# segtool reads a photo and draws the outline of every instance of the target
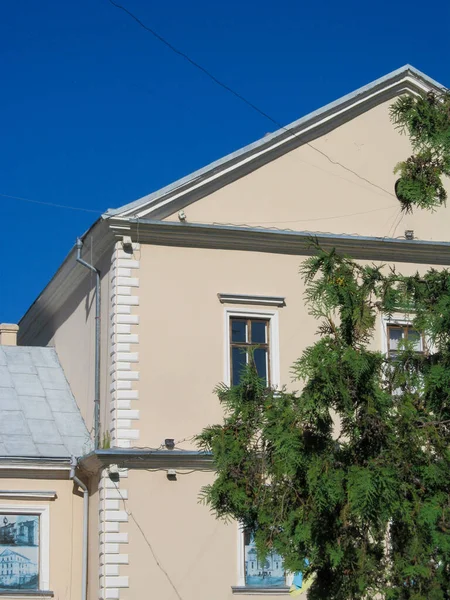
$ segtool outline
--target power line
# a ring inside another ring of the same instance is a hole
[[[0,193],[0,197],[3,197],[31,203],[36,204],[43,205],[55,208],[59,208],[72,210],[93,213],[98,214],[102,214],[104,211],[79,207],[48,202],[35,200],[27,198],[10,195]]]
[[[144,540],[151,552],[156,564],[165,576],[168,581],[175,592],[179,600],[183,600],[179,592],[165,568],[163,567],[158,558],[146,534],[141,526],[131,511],[128,510],[126,501],[122,494],[120,489],[116,482],[112,480],[121,499],[123,503],[124,508],[129,517],[133,520],[136,526],[140,532]]]
[[[131,18],[141,27],[152,35],[159,41],[166,46],[172,51],[184,59],[207,76],[215,83],[233,95],[262,116],[267,119],[294,138],[299,136],[290,129],[282,124],[241,94],[219,79],[210,71],[194,60],[183,51],[179,49],[152,28],[148,26],[133,13],[122,5],[112,0],[108,0],[111,5],[124,12]],[[349,172],[361,180],[381,190],[391,196],[396,198],[395,194],[383,187],[371,181],[345,165],[333,159],[324,152],[308,142],[305,142],[307,146],[324,157],[332,164],[337,165]]]

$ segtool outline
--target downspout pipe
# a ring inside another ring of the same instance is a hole
[[[79,486],[83,492],[83,517],[82,550],[82,589],[81,600],[87,600],[87,586],[88,556],[88,527],[89,505],[88,487],[76,476],[77,459],[72,456],[71,463],[71,468],[69,478],[74,481],[75,484]]]
[[[96,297],[95,318],[95,387],[94,410],[94,444],[96,450],[100,447],[100,354],[101,332],[101,310],[100,271],[92,265],[81,258],[81,254],[83,243],[81,239],[77,238],[76,246],[77,252],[76,261],[88,269],[95,273],[96,277],[95,292]]]

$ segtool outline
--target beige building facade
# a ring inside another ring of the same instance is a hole
[[[237,595],[269,598],[289,594],[289,574],[280,578],[277,557],[267,566],[252,559],[250,543],[236,523],[219,523],[198,500],[200,489],[214,478],[211,458],[198,452],[192,438],[207,425],[221,421],[222,413],[213,388],[220,382],[230,383],[237,368],[232,348],[234,328],[264,328],[264,367],[270,385],[299,389],[302,383],[291,380],[291,366],[305,348],[316,340],[317,326],[304,303],[304,284],[298,272],[301,263],[310,253],[312,236],[325,248],[334,248],[362,261],[394,265],[404,274],[450,264],[450,213],[443,208],[432,214],[420,211],[404,216],[394,193],[394,166],[412,152],[407,138],[394,129],[389,118],[389,107],[398,94],[421,94],[440,85],[408,65],[164,189],[104,215],[83,237],[82,255],[100,272],[101,314],[95,315],[95,276],[76,261],[75,248],[20,322],[19,343],[28,346],[54,346],[89,432],[95,427],[95,322],[100,318],[100,447],[78,457],[77,474],[89,487],[87,594],[90,599],[126,600],[149,596],[164,600],[230,600]],[[50,589],[60,598],[78,598],[83,561],[82,500],[76,490],[61,489],[61,511],[77,515],[73,532],[64,536],[61,553],[52,558],[57,538],[50,537]],[[71,547],[75,564],[70,585],[58,575]],[[386,351],[388,322],[379,322],[373,345]],[[32,477],[26,486],[38,485]],[[5,479],[4,489],[14,484]],[[55,515],[55,530],[61,533]]]

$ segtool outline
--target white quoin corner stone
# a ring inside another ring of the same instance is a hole
[[[133,253],[125,252],[122,247],[122,241],[117,241],[112,257],[110,276],[110,327],[109,331],[110,385],[110,428],[113,447],[130,448],[139,437],[139,411],[134,404],[139,398],[139,340],[138,328],[139,324],[139,270],[140,266],[139,255],[134,252],[139,249],[139,244],[133,243]],[[129,576],[124,573],[120,566],[128,564],[128,555],[121,552],[121,544],[128,544],[127,522],[129,518],[124,501],[128,500],[128,492],[124,487],[126,483],[127,471],[121,471],[119,484],[112,482],[108,476],[103,477],[99,486],[100,491],[99,532],[100,551],[99,594],[102,599],[121,600],[124,588],[129,588]]]

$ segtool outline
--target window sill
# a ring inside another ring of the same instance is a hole
[[[232,593],[241,595],[273,595],[271,596],[280,595],[285,595],[289,594],[290,589],[288,586],[282,587],[261,587],[239,586],[232,586]]]
[[[47,598],[54,598],[54,592],[49,590],[4,590],[0,590],[0,597],[5,598],[11,597],[17,600],[21,598],[27,598],[38,597],[44,600]]]

